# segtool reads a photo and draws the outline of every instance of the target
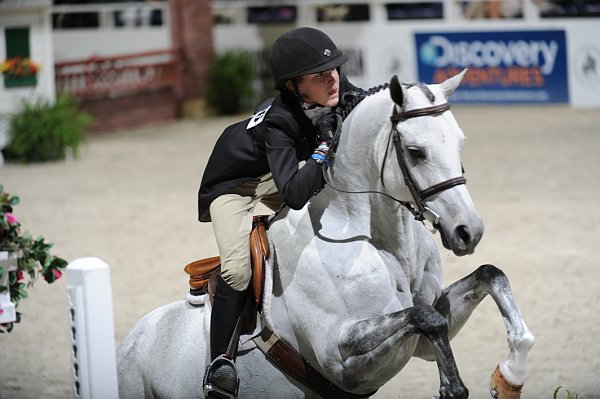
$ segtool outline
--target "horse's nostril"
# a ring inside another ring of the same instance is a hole
[[[469,232],[467,227],[463,225],[461,225],[456,228],[456,231],[461,240],[466,244],[468,244],[471,240],[471,236]]]

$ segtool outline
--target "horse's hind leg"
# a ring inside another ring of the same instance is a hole
[[[454,337],[463,326],[482,299],[489,294],[497,305],[503,317],[507,331],[509,348],[509,355],[499,363],[499,367],[494,374],[493,378],[501,377],[501,381],[492,382],[492,395],[496,398],[518,398],[520,389],[525,380],[527,355],[534,343],[534,336],[527,327],[516,304],[506,275],[499,269],[491,265],[482,265],[473,273],[447,287],[436,305],[436,309],[445,316],[448,323],[450,340]],[[507,393],[495,392],[498,384],[506,388]]]

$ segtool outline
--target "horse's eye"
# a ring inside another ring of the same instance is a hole
[[[426,154],[423,148],[415,146],[410,146],[406,148],[409,155],[413,161],[420,161],[425,159],[426,158]]]

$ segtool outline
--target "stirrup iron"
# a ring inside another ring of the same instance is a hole
[[[214,360],[207,368],[203,380],[203,392],[206,398],[238,399],[239,380],[234,361],[228,359],[225,355],[221,355]],[[231,391],[225,388],[232,388]]]

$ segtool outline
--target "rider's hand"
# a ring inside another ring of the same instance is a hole
[[[319,164],[322,164],[327,161],[327,157],[329,150],[329,145],[325,142],[321,142],[317,148],[314,151],[311,157],[313,159]]]
[[[329,145],[332,141],[337,128],[338,121],[337,116],[333,113],[329,113],[321,117],[316,121],[315,125],[318,131],[318,140],[320,143],[324,142]]]

